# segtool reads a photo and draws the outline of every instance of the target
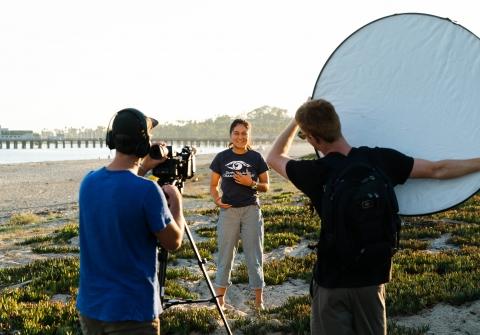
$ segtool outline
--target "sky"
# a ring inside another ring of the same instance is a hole
[[[221,115],[243,115],[256,108],[266,105],[287,109],[292,117],[297,107],[311,94],[316,80],[325,62],[338,45],[354,31],[376,19],[396,13],[416,12],[448,17],[480,37],[480,24],[475,0],[365,0],[361,1],[267,0],[177,0],[173,1],[121,0],[16,0],[0,2],[0,127],[21,130],[106,127],[116,111],[128,107],[134,107],[164,123],[179,120],[203,120]]]

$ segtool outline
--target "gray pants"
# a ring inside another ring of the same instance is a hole
[[[311,319],[310,323],[312,335],[386,335],[385,285],[383,285],[354,288],[342,288],[328,289],[318,286],[314,281],[312,293],[313,295],[312,300]]]
[[[241,237],[249,278],[249,287],[253,289],[264,288],[263,259],[263,245],[264,235],[263,220],[260,209],[258,205],[245,206],[245,207],[221,209],[217,226],[218,255],[217,264],[217,272],[215,282],[216,286],[225,288],[231,285],[230,277],[238,242]]]
[[[151,321],[142,322],[132,321],[106,322],[101,321],[89,318],[79,314],[79,319],[83,335],[133,335],[131,334],[140,335],[160,335],[160,324],[158,318]]]

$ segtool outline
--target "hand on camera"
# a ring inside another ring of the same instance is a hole
[[[166,143],[162,142],[155,142],[151,144],[151,148],[150,152],[142,161],[142,166],[145,171],[145,173],[160,164],[166,161],[168,152],[168,150],[166,146]],[[151,153],[155,152],[155,154]]]

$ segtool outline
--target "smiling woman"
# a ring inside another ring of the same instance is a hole
[[[220,305],[224,307],[225,301],[224,297],[228,288],[231,284],[231,272],[234,258],[240,237],[241,238],[249,275],[249,287],[255,291],[255,307],[263,310],[263,287],[265,286],[263,270],[263,247],[264,233],[263,220],[259,206],[258,191],[266,192],[269,186],[268,167],[262,156],[250,147],[250,136],[251,126],[249,122],[241,119],[235,119],[230,126],[230,148],[216,155],[210,166],[211,174],[210,192],[216,205],[220,207],[220,211],[217,228],[218,244],[219,253],[217,262],[216,289]],[[219,195],[219,183],[221,186],[222,196]]]

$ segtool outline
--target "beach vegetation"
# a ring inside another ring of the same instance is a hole
[[[32,252],[40,254],[60,254],[79,253],[79,250],[80,251],[78,246],[64,245],[41,245],[32,248]]]
[[[211,334],[219,327],[218,320],[220,317],[217,311],[210,308],[201,308],[196,307],[187,309],[177,308],[172,308],[165,311],[161,316],[161,334],[179,334],[183,335],[194,334]]]
[[[213,254],[217,249],[217,243],[216,238],[212,238],[205,241],[195,242],[196,245],[201,258],[208,259],[213,259]],[[170,253],[169,261],[173,261],[178,258],[190,259],[196,257],[194,250],[191,244],[188,240],[185,240],[180,248],[174,252]]]
[[[274,259],[265,263],[264,264],[264,278],[266,285],[280,285],[290,278],[291,279],[295,279],[300,278],[309,281],[311,277],[311,271],[316,259],[315,253],[312,253],[304,257],[295,257],[287,256],[282,259]],[[232,283],[248,283],[248,273],[246,263],[242,263],[232,271]]]
[[[416,314],[439,303],[459,305],[480,299],[480,198],[478,195],[453,210],[424,217],[409,217],[404,219],[401,235],[401,250],[394,255],[392,281],[386,285],[389,335],[416,335],[425,334],[429,331],[428,326],[413,328],[402,327],[394,321],[392,317]],[[31,246],[34,251],[51,252],[56,248],[59,253],[56,257],[19,266],[0,269],[0,329],[5,335],[18,334],[80,334],[77,311],[75,307],[79,276],[79,261],[76,255],[65,257],[76,247],[69,242],[78,235],[78,223],[62,218],[57,219],[65,222],[52,233],[48,234],[37,232],[35,236],[24,240],[19,244]],[[321,223],[317,216],[305,207],[308,202],[297,193],[292,193],[283,187],[279,197],[266,198],[262,208],[265,224],[265,250],[272,253],[264,264],[265,281],[268,286],[281,285],[290,280],[300,281],[308,287],[316,257],[315,250],[301,249],[303,257],[293,257],[276,250],[284,246],[304,245],[317,242]],[[287,298],[284,303],[266,310],[242,316],[229,314],[229,318],[236,320],[230,325],[239,334],[268,334],[274,332],[296,334],[309,334],[310,298],[306,289],[305,295]],[[214,307],[198,307],[191,305],[170,307],[161,316],[161,332],[180,334],[210,334],[223,325]],[[197,299],[199,294],[190,290],[192,283],[202,279],[196,266],[194,270],[182,261],[177,267],[175,259],[196,257],[187,239],[179,251],[170,253],[165,292],[166,297],[182,299]],[[194,230],[203,240],[196,243],[202,258],[213,258],[217,246],[215,222],[218,217],[218,208],[204,208],[192,211],[196,215],[205,215],[208,224]],[[246,265],[241,263],[232,271],[232,282],[245,284],[249,282]],[[430,250],[431,242],[437,239],[443,239],[446,245],[444,250]],[[23,227],[35,222],[41,222],[41,217],[39,221],[26,220],[21,223],[8,222],[8,226]],[[67,297],[62,301],[55,299],[59,294]],[[215,265],[208,263],[207,268],[214,271]],[[14,218],[13,222],[22,222]]]
[[[201,279],[201,276],[197,274],[193,273],[188,268],[184,267],[179,268],[177,267],[167,267],[166,271],[166,275],[169,280],[180,279],[186,280],[189,281],[195,281]]]
[[[289,232],[280,232],[276,233],[266,233],[264,243],[264,251],[269,252],[280,247],[285,246],[293,246],[299,243],[301,237],[293,233]]]
[[[189,289],[181,285],[179,282],[171,280],[166,280],[165,285],[165,294],[166,298],[185,299],[198,299],[198,294],[190,291]]]
[[[196,232],[199,236],[207,238],[216,238],[216,227],[204,227],[196,229]]]
[[[47,335],[66,334],[81,334],[78,322],[78,312],[75,306],[79,276],[79,258],[64,258],[62,259],[50,259],[31,263],[21,267],[0,269],[0,329],[8,334],[18,333],[23,334]],[[216,324],[214,313],[207,309],[182,310],[172,309],[163,314],[161,323],[162,333],[175,332],[182,327],[208,335]],[[182,299],[197,299],[198,295],[181,286],[175,279],[183,276],[193,279],[197,278],[190,274],[186,275],[186,270],[172,271],[167,270],[167,277],[165,291],[165,295]],[[59,294],[68,296],[64,302],[57,301],[53,298]]]
[[[31,212],[25,212],[21,213],[15,213],[11,215],[7,222],[7,225],[14,225],[12,226],[20,225],[24,225],[37,223],[41,221],[42,220],[40,216]]]
[[[30,237],[22,241],[15,243],[18,245],[32,245],[32,252],[41,254],[52,253],[62,254],[63,253],[79,253],[79,247],[75,245],[70,244],[71,239],[79,235],[79,227],[77,222],[70,221],[58,229],[57,229],[52,233],[48,235]]]

